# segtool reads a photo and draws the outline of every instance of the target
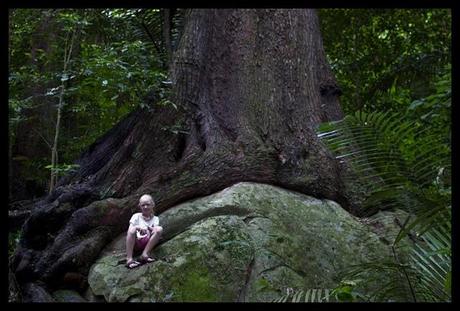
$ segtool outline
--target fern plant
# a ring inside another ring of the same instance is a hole
[[[385,263],[373,262],[366,266],[361,266],[348,273],[346,277],[357,277],[367,270],[382,268],[395,269],[409,287],[413,301],[450,301],[451,262],[450,258],[451,240],[451,195],[450,191],[451,151],[446,139],[409,115],[389,112],[376,112],[370,113],[358,112],[339,121],[322,124],[319,128],[318,135],[326,144],[343,166],[346,173],[345,184],[349,187],[356,187],[361,190],[362,203],[357,216],[370,216],[381,210],[399,208],[407,211],[411,216],[407,218],[393,244],[393,250],[397,250],[398,244],[406,235],[415,234],[417,241],[414,245],[408,263],[398,262],[395,252],[395,261]],[[402,288],[393,285],[402,284],[400,279],[380,289],[378,294],[368,299],[388,299]]]
[[[134,37],[144,42],[148,43],[151,48],[155,51],[158,58],[166,68],[171,56],[167,54],[174,52],[173,51],[177,48],[181,35],[187,13],[187,9],[162,9],[139,9],[136,15],[132,17],[133,22],[136,26],[133,33]],[[166,18],[165,11],[168,11],[168,18]]]
[[[325,302],[335,302],[336,300],[335,296],[331,294],[333,293],[331,289],[315,288],[316,289],[311,289],[294,291],[290,292],[278,298],[273,300],[272,302],[282,303],[289,302],[296,302],[294,303],[303,302],[316,302],[320,303]]]

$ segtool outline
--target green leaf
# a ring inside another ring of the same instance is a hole
[[[451,271],[449,271],[446,276],[445,283],[445,290],[448,292],[452,291],[451,290],[451,275],[452,275]]]
[[[418,99],[416,100],[415,100],[410,104],[408,109],[411,110],[413,110],[417,108],[417,107],[425,104],[425,101],[423,100]]]

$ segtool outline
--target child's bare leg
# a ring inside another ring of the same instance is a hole
[[[161,236],[163,229],[161,226],[157,226],[153,228],[153,231],[151,236],[146,246],[143,251],[141,256],[144,258],[148,258],[149,257],[149,253],[158,242]]]
[[[126,256],[127,262],[129,262],[133,260],[133,251],[135,243],[136,235],[136,230],[134,229],[132,230],[128,230],[126,240]]]

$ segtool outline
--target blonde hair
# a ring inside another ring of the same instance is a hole
[[[148,194],[145,194],[141,196],[139,200],[139,202],[144,199],[145,201],[146,199],[149,200],[154,206],[155,204],[155,203],[152,196]]]

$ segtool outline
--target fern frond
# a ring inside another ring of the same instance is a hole
[[[314,289],[300,290],[293,293],[289,293],[278,298],[273,300],[272,302],[282,302],[280,303],[289,302],[295,302],[293,303],[305,302],[309,303],[314,302],[320,302],[318,303],[337,301],[331,294],[331,289],[313,288]]]
[[[441,188],[450,186],[450,181],[441,181],[445,176],[450,177],[451,165],[450,161],[451,149],[447,141],[436,132],[432,132],[429,127],[423,127],[405,115],[388,112],[382,113],[378,112],[368,113],[359,111],[340,120],[319,125],[318,135],[343,165],[346,172],[344,181],[350,185],[358,185],[364,199],[361,209],[357,212],[358,216],[371,215],[380,210],[399,208],[413,214],[403,225],[393,244],[393,249],[405,237],[414,232],[418,237],[410,253],[409,261],[402,263],[389,261],[385,259],[378,259],[350,269],[346,277],[360,276],[367,271],[390,274],[396,283],[390,282],[379,289],[371,299],[382,299],[386,296],[394,295],[409,283],[414,300],[435,301],[450,301],[449,278],[451,271],[450,252],[451,247],[450,198],[443,194]],[[396,281],[403,273],[406,282]],[[368,275],[368,282],[376,282]]]

